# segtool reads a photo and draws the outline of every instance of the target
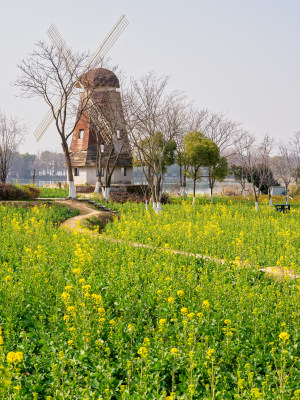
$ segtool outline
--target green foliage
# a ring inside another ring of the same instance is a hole
[[[247,179],[250,184],[252,178],[255,186],[264,194],[268,194],[268,188],[269,188],[276,185],[277,186],[279,185],[277,181],[274,179],[272,170],[265,166],[258,166],[254,172],[253,173],[251,177],[251,175],[247,175]]]
[[[39,197],[44,198],[67,198],[69,194],[69,191],[62,188],[61,189],[55,188],[43,188],[45,187],[41,188],[41,189]]]
[[[245,170],[246,169],[241,166],[235,165],[231,165],[230,169],[230,173],[234,175],[234,177],[237,182],[246,181],[248,176]]]
[[[194,168],[214,166],[218,162],[219,158],[219,149],[217,145],[212,141],[201,133],[196,131],[194,132],[189,132],[184,138],[184,142],[185,156],[187,161],[190,166]]]
[[[229,172],[229,169],[226,157],[220,157],[216,165],[209,167],[208,172],[209,170],[209,182],[210,184],[215,181],[222,182],[227,176]]]
[[[0,200],[19,200],[34,199],[39,197],[40,190],[37,188],[32,186],[26,185],[21,186],[23,185],[2,184],[1,182],[0,187]]]
[[[168,166],[174,164],[175,160],[176,142],[173,140],[166,140],[163,134],[158,131],[149,139],[140,140],[139,147],[143,150],[139,153],[143,154],[144,159],[142,161],[143,164],[152,167],[162,165],[162,172],[165,173]]]

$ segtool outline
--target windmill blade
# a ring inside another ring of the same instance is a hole
[[[110,126],[108,122],[102,114],[98,106],[94,102],[91,97],[88,101],[90,117],[94,124],[101,134],[105,144],[110,144],[112,137],[112,132]],[[51,25],[50,29],[48,30],[48,34],[54,46],[64,59],[68,69],[72,73],[75,71],[72,67],[72,54],[66,43],[55,26]],[[79,77],[76,76],[77,82],[86,93],[86,89],[81,82]]]
[[[96,67],[105,56],[121,34],[128,25],[128,21],[124,15],[122,15],[113,27],[91,58],[89,62],[85,67],[83,73],[84,73],[91,67],[92,69]],[[47,33],[56,48],[62,55],[70,72],[74,72],[74,64],[72,54],[65,41],[60,34],[60,33],[53,23],[48,30]],[[103,134],[103,138],[106,144],[110,143],[112,135],[112,132],[108,122],[106,120],[101,114],[99,108],[94,104],[92,104],[91,111],[93,109],[91,117],[99,124],[101,120],[101,125]],[[34,132],[34,136],[38,142],[42,136],[50,125],[54,119],[52,111],[50,109]],[[55,115],[57,114],[62,106],[61,98],[56,100],[53,106]],[[84,89],[83,85],[80,82],[78,77],[76,77],[82,88]]]
[[[99,108],[94,102],[91,98],[89,101],[90,105],[89,113],[92,121],[97,129],[98,129],[106,145],[110,144],[112,140],[113,134],[111,127],[109,123],[106,119],[101,112]]]
[[[116,23],[106,37],[102,43],[91,58],[85,69],[86,72],[89,68],[93,69],[96,68],[104,57],[108,52],[119,37],[128,25],[129,23],[124,14],[123,14]]]
[[[33,134],[37,142],[38,141],[39,141],[43,135],[54,119],[54,118],[51,108],[46,114],[36,129],[35,128],[34,134]],[[53,106],[55,115],[57,115],[57,114],[61,107],[61,99],[59,98],[55,101]]]
[[[106,119],[101,112],[99,108],[90,97],[89,102],[90,109],[89,107],[90,116],[96,128],[98,128],[105,143],[106,144],[112,143],[111,142],[113,134],[109,123]],[[70,72],[73,73],[74,69],[72,66],[72,52],[68,47],[65,41],[53,23],[48,31],[48,35],[57,50],[63,57]],[[124,20],[125,16],[122,16],[119,20],[115,25],[102,44],[91,59],[88,65],[94,64],[98,60],[94,61],[99,57],[103,57],[103,51],[107,52],[117,38],[125,28],[128,23],[126,19]],[[78,83],[83,90],[86,91],[85,87],[80,81],[79,77],[76,77]],[[85,71],[88,70],[86,66]]]
[[[83,70],[83,75],[87,70],[96,68],[125,29],[129,23],[125,15],[122,15],[105,38],[104,40],[90,59],[88,63]],[[73,72],[74,66],[72,66],[72,52],[68,47],[65,40],[63,38],[54,24],[52,24],[48,30],[47,33],[52,42],[55,46],[57,50],[61,53],[71,71]]]
[[[48,30],[47,33],[54,46],[58,52],[62,55],[69,70],[69,72],[73,73],[75,68],[74,63],[73,57],[70,47],[69,49],[66,43],[66,42],[60,34],[58,30],[54,24],[52,24]],[[79,79],[78,77],[75,78]]]

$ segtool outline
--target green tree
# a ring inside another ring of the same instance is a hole
[[[238,182],[241,186],[242,190],[242,194],[245,198],[246,192],[246,188],[247,176],[248,176],[246,171],[244,167],[242,166],[233,164],[230,168],[230,172],[229,173],[233,174],[234,177],[236,182]]]
[[[216,181],[221,182],[226,178],[229,172],[229,169],[226,157],[220,157],[216,164],[215,165],[208,168],[208,177],[209,185],[211,193],[211,203],[213,203],[213,191],[215,184]]]
[[[196,182],[201,180],[201,167],[211,167],[216,165],[219,160],[219,149],[217,145],[212,141],[208,138],[204,136],[201,132],[196,131],[187,133],[184,139],[184,149],[186,160],[188,165],[188,169],[186,173],[187,176],[193,179],[193,204],[195,201],[195,196]]]
[[[158,202],[158,209],[160,206],[163,183],[163,177],[167,169],[167,167],[175,163],[176,142],[173,140],[168,140],[159,130],[149,138],[140,140],[138,144],[139,152],[139,165],[143,167],[146,175],[147,175],[147,180],[151,189],[153,201]]]

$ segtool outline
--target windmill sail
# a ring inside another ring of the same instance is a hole
[[[34,132],[34,136],[37,142],[38,141],[39,141],[43,134],[48,128],[54,119],[54,118],[52,110],[51,108],[46,114]],[[54,103],[53,106],[53,110],[55,115],[57,115],[57,114],[63,105],[61,105],[61,99],[58,98]]]
[[[84,69],[83,74],[89,69],[95,67],[100,63],[129,23],[124,15],[122,15],[101,44],[93,55]],[[60,34],[53,23],[48,30],[48,35],[57,49],[63,56],[70,71],[74,71],[74,65],[71,52],[68,48],[65,41]],[[38,142],[54,119],[52,110],[49,110],[34,132],[34,136]],[[103,122],[102,122],[103,138],[106,142],[111,140],[111,130],[108,122],[107,122],[102,115]],[[54,103],[54,114],[56,115],[64,105],[61,98]],[[92,112],[90,117],[95,118],[94,124],[95,123],[97,127],[101,118],[98,111]],[[95,109],[97,105],[93,104],[91,109]],[[94,114],[98,114],[96,119]],[[76,84],[79,80],[79,79],[78,77]],[[108,138],[110,134],[110,140]]]
[[[98,129],[105,143],[106,144],[110,144],[112,139],[112,131],[109,123],[106,119],[101,112],[99,108],[94,102],[92,98],[88,99],[89,109],[89,114],[91,119],[94,124],[95,128]],[[53,43],[56,48],[63,57],[70,72],[73,74],[74,70],[72,67],[72,54],[66,43],[63,39],[58,30],[53,24],[48,32],[49,36]],[[86,90],[84,86],[81,82],[79,77],[76,76],[77,82],[84,91]],[[97,58],[101,53],[98,49],[92,58],[93,59]],[[96,61],[90,61],[88,65],[94,64]],[[84,72],[87,72],[87,67],[85,67]]]

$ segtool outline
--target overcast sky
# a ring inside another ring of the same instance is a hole
[[[47,40],[46,29],[54,22],[69,45],[77,50],[95,50],[121,14],[125,13],[130,23],[109,54],[113,64],[117,64],[129,76],[138,77],[154,69],[159,75],[170,75],[170,88],[183,90],[198,108],[206,108],[227,113],[228,117],[242,123],[244,127],[259,137],[268,132],[278,140],[285,140],[300,128],[300,0],[109,0],[85,1],[71,0],[16,0],[1,2],[0,17],[0,108],[7,113],[22,118],[27,123],[30,132],[21,150],[31,152],[50,150],[60,151],[60,142],[53,125],[39,143],[35,143],[32,133],[48,109],[42,100],[16,98],[17,89],[11,85],[17,74],[16,64],[31,51],[38,40]]]

